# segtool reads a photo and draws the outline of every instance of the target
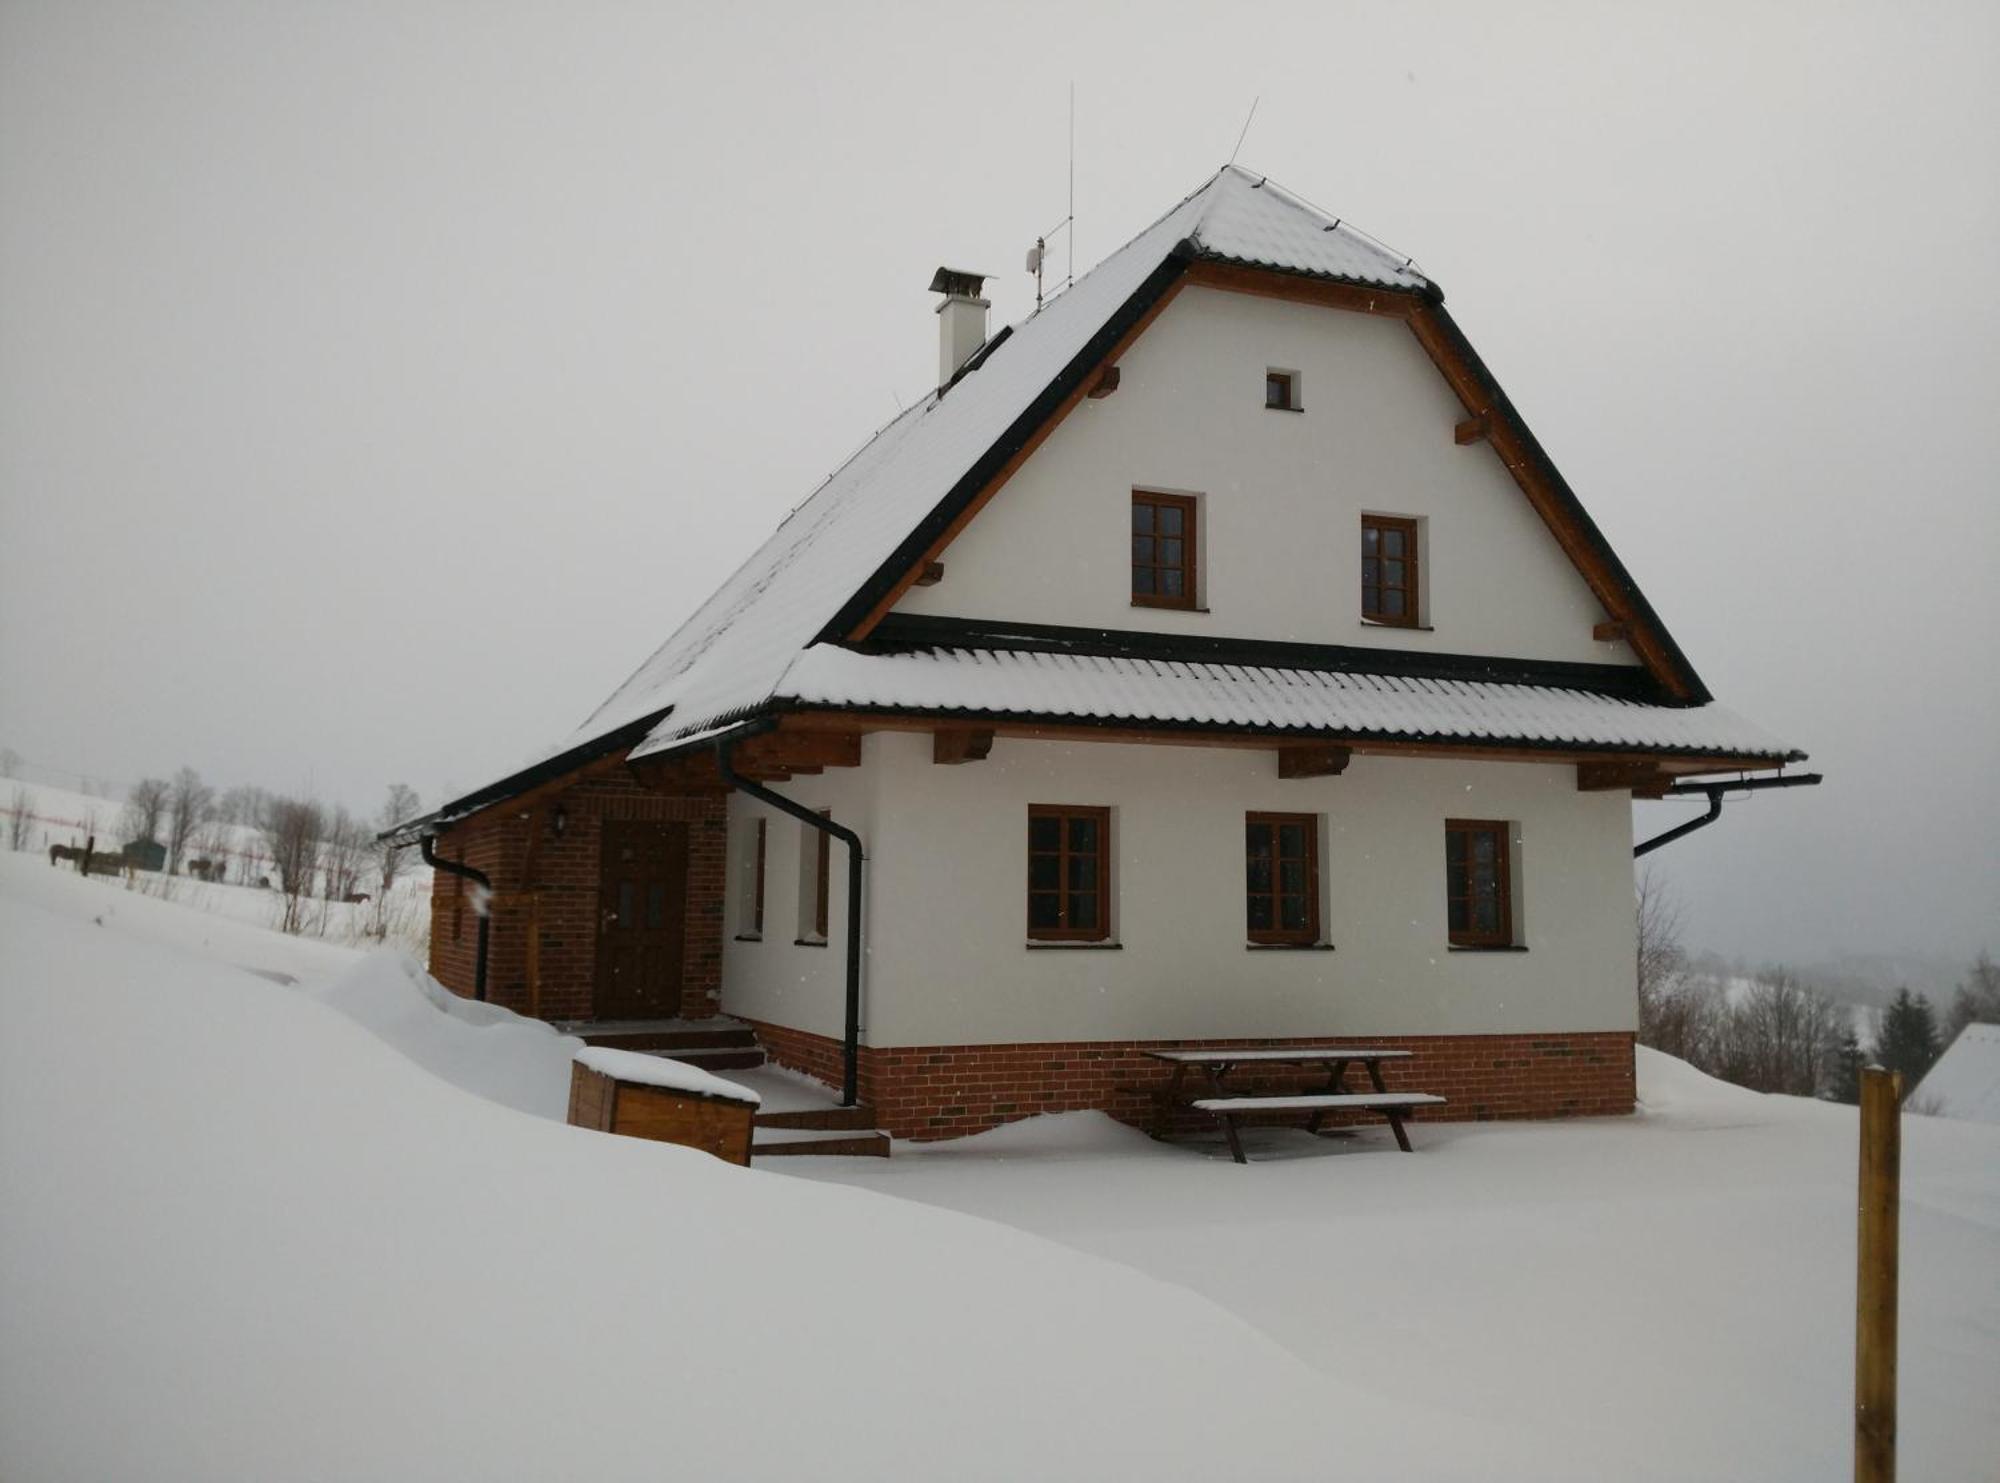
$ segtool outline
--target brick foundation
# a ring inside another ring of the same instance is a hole
[[[552,799],[536,824],[543,832],[528,879],[531,818],[504,804],[444,832],[435,844],[438,855],[480,869],[493,881],[487,986],[490,1001],[549,1020],[590,1020],[596,971],[601,826],[605,818],[686,823],[689,830],[689,863],[679,1015],[685,1019],[714,1015],[720,990],[726,838],[726,799],[721,792],[667,794],[642,788],[626,777],[585,778]],[[433,883],[430,971],[443,985],[466,997],[473,993],[478,925],[469,882],[439,870]],[[530,993],[529,940],[539,936],[538,992]],[[564,813],[563,834],[554,834],[553,811],[558,802]]]
[[[1100,1109],[1133,1126],[1145,1126],[1153,1113],[1152,1091],[1165,1086],[1172,1068],[1143,1055],[1144,1050],[1253,1044],[1363,1044],[1411,1050],[1412,1059],[1382,1066],[1387,1087],[1433,1092],[1449,1099],[1445,1108],[1422,1110],[1430,1120],[1526,1119],[1629,1114],[1635,1102],[1633,1035],[1629,1031],[1574,1034],[1326,1037],[1273,1041],[1181,1040],[875,1048],[861,1046],[858,1069],[860,1098],[876,1112],[877,1126],[901,1138],[936,1139],[979,1132],[1018,1118],[1048,1112]],[[771,1059],[838,1086],[841,1072],[840,1041],[772,1023],[752,1022]],[[1232,1074],[1230,1089],[1278,1093],[1316,1089],[1317,1075],[1284,1069]]]

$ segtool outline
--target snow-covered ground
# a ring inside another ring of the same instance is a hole
[[[403,959],[297,940],[14,857],[0,871],[0,1478],[350,1478],[1828,1478],[1848,1469],[1854,1113],[1744,1093],[1648,1055],[1640,1117],[1557,1125],[1419,1125],[1409,1158],[1373,1128],[1337,1141],[1265,1133],[1248,1168],[1198,1148],[1161,1146],[1090,1114],[1039,1120],[952,1145],[899,1146],[894,1160],[799,1159],[745,1171],[684,1150],[559,1126],[573,1040],[438,992]],[[1914,1117],[1905,1124],[1902,1476],[1990,1480],[2000,1432],[1990,1393],[2000,1346],[2000,1129]]]

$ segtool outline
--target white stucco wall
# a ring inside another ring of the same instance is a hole
[[[1630,806],[1624,793],[1578,793],[1571,766],[1357,757],[1340,778],[1280,781],[1271,751],[999,740],[984,763],[935,766],[927,734],[887,734],[866,739],[862,765],[781,785],[862,830],[869,856],[864,1040],[879,1046],[1130,1038],[1613,1031],[1635,1028]],[[839,1035],[844,861],[835,853],[832,948],[795,947],[798,825],[773,815],[768,864],[765,942],[727,945],[724,1010]],[[1029,803],[1108,804],[1114,811],[1115,950],[1025,946],[1025,818]],[[1321,815],[1324,920],[1334,951],[1251,950],[1244,945],[1243,815],[1256,809]],[[1446,817],[1504,818],[1518,827],[1515,891],[1524,953],[1447,951],[1443,830]],[[732,851],[742,847],[741,821],[764,811],[739,796],[732,801]],[[731,926],[743,877],[731,868]]]
[[[1591,639],[1603,611],[1488,444],[1459,447],[1452,434],[1463,410],[1406,326],[1392,319],[1193,287],[1183,290],[1121,361],[1122,386],[1107,399],[1083,402],[944,554],[945,580],[907,594],[898,611],[1205,635],[1604,663],[1636,663],[1627,645]],[[1131,606],[1129,583],[1129,501],[1134,487],[1199,495],[1205,614]],[[1364,624],[1359,615],[1360,517],[1365,511],[1425,520],[1424,631]],[[1264,408],[1264,372],[1272,367],[1299,373],[1302,413]]]

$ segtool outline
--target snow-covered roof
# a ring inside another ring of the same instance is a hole
[[[956,379],[881,428],[824,482],[723,585],[574,732],[518,771],[398,829],[409,841],[598,755],[636,745],[635,756],[658,752],[758,715],[780,700],[821,697],[941,694],[969,679],[1007,681],[1013,694],[1087,715],[1138,703],[1079,694],[1083,675],[1145,701],[1119,715],[1229,714],[1256,725],[1320,725],[1443,736],[1508,736],[1699,749],[1752,734],[1742,721],[1708,705],[1681,713],[1564,689],[1208,666],[1152,666],[1121,660],[1056,662],[959,654],[903,659],[847,655],[826,647],[927,542],[934,527],[1032,433],[1069,385],[1091,371],[1189,258],[1266,269],[1442,300],[1441,290],[1407,259],[1250,170],[1228,166],[1025,321],[995,336]],[[1658,621],[1578,504],[1572,513],[1584,540],[1648,626]],[[1777,742],[1756,732],[1754,744],[1731,744],[1730,751],[1783,756]],[[1675,694],[1706,702],[1699,678],[1684,667]],[[1653,633],[1672,664],[1686,666],[1663,627]],[[1486,390],[1500,416],[1515,416],[1495,384]],[[1551,465],[1546,471],[1560,500],[1575,501]],[[1546,460],[1523,426],[1529,458]],[[1219,687],[1190,678],[1199,671],[1227,681]],[[980,709],[1002,710],[998,696],[987,696]],[[1438,310],[1447,339],[1458,332]]]
[[[1908,1102],[1940,1116],[2000,1125],[2000,1025],[1974,1023],[1966,1025],[1909,1096]]]
[[[654,739],[685,735],[757,709],[777,692],[787,670],[830,620],[1184,240],[1206,257],[1404,290],[1424,290],[1430,283],[1403,258],[1253,173],[1231,165],[992,346],[978,370],[891,421],[826,481],[733,576],[562,745],[566,748],[672,706]]]
[[[588,1046],[574,1054],[574,1062],[614,1079],[756,1106],[761,1104],[761,1095],[755,1091],[719,1077],[701,1068],[660,1056],[610,1047]]]
[[[1040,652],[940,649],[882,655],[818,644],[793,663],[772,699],[778,704],[1014,716],[1423,739],[1674,752],[1781,760],[1797,754],[1768,733],[1717,705],[1675,708],[1552,686]],[[686,743],[658,734],[634,750],[635,758]]]

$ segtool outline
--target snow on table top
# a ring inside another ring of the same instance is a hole
[[[815,704],[1288,729],[1402,737],[1449,737],[1785,758],[1786,744],[1720,706],[1665,707],[1582,691],[1540,686],[1028,651],[943,649],[871,655],[818,644],[801,656],[778,689],[780,697]]]
[[[1404,1049],[1334,1046],[1307,1046],[1288,1048],[1274,1048],[1154,1050],[1145,1052],[1150,1057],[1172,1062],[1198,1063],[1268,1061],[1280,1062],[1331,1059],[1376,1060],[1411,1057],[1414,1053]]]
[[[2000,1025],[1968,1023],[1909,1096],[1909,1102],[1927,1107],[1935,1102],[1939,1116],[2000,1125]]]
[[[1439,1095],[1411,1092],[1391,1093],[1355,1093],[1207,1098],[1194,1101],[1191,1106],[1204,1111],[1239,1111],[1243,1112],[1305,1110],[1344,1108],[1379,1108],[1444,1104],[1446,1099]]]
[[[762,1105],[760,1094],[697,1067],[655,1055],[606,1047],[590,1046],[576,1053],[574,1062],[619,1080],[733,1101],[752,1106]]]

